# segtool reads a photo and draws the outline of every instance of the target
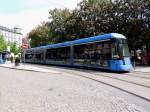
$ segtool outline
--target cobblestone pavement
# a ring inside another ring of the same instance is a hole
[[[132,100],[128,100],[132,97],[135,101],[134,96],[130,96],[128,97],[130,98],[120,96],[119,92],[120,91],[100,83],[80,77],[66,74],[61,72],[46,73],[26,71],[22,71],[13,69],[5,68],[0,68],[0,112],[148,112],[148,110],[141,106],[137,103],[133,103]],[[139,101],[140,103],[140,99],[136,99]]]

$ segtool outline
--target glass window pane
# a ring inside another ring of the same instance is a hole
[[[92,43],[81,45],[74,46],[74,55],[75,63],[86,66],[107,66],[109,65],[108,62],[111,58],[111,45],[110,41],[106,42],[100,42]]]
[[[122,55],[125,57],[129,57],[130,56],[129,49],[127,44],[123,44],[122,47]]]

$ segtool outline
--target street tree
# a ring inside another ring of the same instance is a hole
[[[77,8],[73,10],[65,9],[55,9],[50,11],[49,21],[44,24],[40,25],[36,28],[30,32],[28,37],[31,38],[32,42],[32,47],[49,44],[50,43],[55,43],[67,41],[77,39],[93,36],[105,33],[109,33],[114,32],[123,34],[127,37],[130,48],[140,48],[144,45],[146,45],[148,49],[149,48],[150,38],[150,1],[148,0],[84,0],[80,3],[79,3]]]
[[[0,35],[0,51],[5,51],[7,48],[7,44],[4,38],[2,38],[4,37]]]
[[[21,47],[20,46],[16,46],[18,45],[14,42],[12,43],[10,43],[10,52],[14,53],[16,55],[21,52]]]

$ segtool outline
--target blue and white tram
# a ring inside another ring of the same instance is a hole
[[[131,64],[129,51],[127,42],[126,37],[121,34],[115,33],[109,33],[111,34],[106,34],[77,40],[61,43],[56,44],[52,44],[44,46],[28,49],[25,52],[25,62],[33,63],[48,64],[62,65],[75,66],[90,67],[95,68],[106,69],[114,71],[129,71],[133,70],[132,64]]]

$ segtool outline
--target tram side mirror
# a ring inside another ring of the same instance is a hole
[[[119,55],[114,55],[113,58],[119,58]]]
[[[118,55],[114,55],[113,58],[116,59],[122,59],[122,57],[117,54]]]

